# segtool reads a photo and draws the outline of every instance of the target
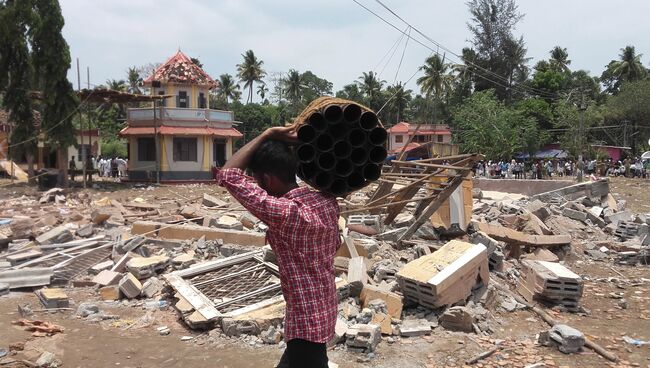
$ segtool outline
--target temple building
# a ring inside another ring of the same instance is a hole
[[[219,85],[210,76],[180,50],[157,69],[143,82],[152,95],[167,96],[155,106],[140,108],[131,108],[127,110],[127,126],[120,132],[120,136],[127,138],[129,155],[128,176],[130,181],[154,181],[159,177],[163,182],[212,180],[212,167],[221,167],[232,155],[234,141],[243,136],[235,127],[240,123],[235,121],[233,112],[210,109],[209,102],[209,92]]]

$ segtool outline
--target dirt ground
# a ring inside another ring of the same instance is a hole
[[[598,262],[575,255],[581,253],[583,245],[577,243],[567,261],[568,266],[585,279],[585,291],[581,304],[587,312],[575,314],[552,311],[554,317],[580,330],[590,338],[619,356],[623,361],[613,365],[588,349],[579,354],[565,355],[554,349],[535,344],[537,334],[549,327],[531,311],[504,312],[492,309],[494,334],[486,337],[471,334],[455,333],[437,327],[431,336],[420,338],[402,338],[390,344],[385,336],[371,360],[365,355],[349,353],[339,347],[329,352],[330,359],[341,367],[427,367],[460,367],[468,359],[500,342],[505,348],[473,366],[478,367],[524,367],[539,363],[536,367],[594,367],[617,366],[650,367],[650,345],[635,346],[623,341],[624,336],[650,341],[650,267],[613,266],[609,261]],[[73,310],[82,302],[94,301],[104,313],[115,315],[117,319],[91,323],[75,316],[75,311],[37,312],[30,318],[48,321],[64,326],[65,332],[48,337],[35,337],[10,322],[20,319],[17,306],[29,304],[34,311],[42,307],[34,292],[27,290],[0,297],[0,352],[15,343],[25,343],[25,350],[0,358],[0,367],[28,367],[20,361],[24,359],[34,361],[44,351],[52,352],[67,367],[207,367],[250,368],[273,367],[283,351],[279,345],[250,345],[239,339],[225,339],[207,332],[189,331],[178,319],[174,309],[149,311],[142,302],[100,302],[92,288],[72,288],[68,290]],[[100,188],[87,190],[96,199],[106,197],[123,200],[132,200],[138,197],[156,201],[167,208],[177,207],[208,192],[218,195],[222,191],[215,186],[197,185],[150,187],[129,187],[119,184],[99,183]],[[617,198],[626,200],[628,208],[635,212],[650,213],[650,181],[613,178],[610,188]],[[0,199],[13,198],[36,190],[26,186],[7,186],[0,182]],[[167,326],[172,330],[169,336],[160,336],[155,328],[160,326]],[[627,301],[627,310],[619,307],[621,298]],[[184,336],[194,337],[188,341],[180,340]]]

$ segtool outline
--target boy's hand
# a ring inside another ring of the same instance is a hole
[[[289,143],[297,143],[298,141],[297,134],[296,130],[292,127],[273,127],[268,129],[263,133],[266,135],[267,139],[271,139],[283,141]]]

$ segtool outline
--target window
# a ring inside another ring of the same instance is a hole
[[[80,144],[78,150],[78,154],[77,161],[85,162],[84,154],[85,152],[86,157],[92,154],[91,151],[91,146],[87,144]]]
[[[398,143],[403,143],[403,135],[396,135],[395,138],[395,142]]]
[[[151,137],[143,137],[137,139],[138,157],[138,161],[156,161],[155,138]]]
[[[166,99],[161,99],[160,102],[160,106],[161,106],[165,107],[166,105]],[[158,94],[159,96],[163,96],[165,95],[165,91],[164,90],[160,90],[159,92],[158,90]]]
[[[173,138],[173,157],[174,161],[197,161],[197,138]]]
[[[177,107],[182,108],[187,108],[189,107],[188,104],[187,92],[185,91],[179,91],[177,105]]]
[[[200,92],[198,98],[198,108],[202,108],[202,109],[207,107],[206,104],[206,100],[205,96],[203,92]]]
[[[437,142],[442,143],[444,139],[443,135],[437,135]]]

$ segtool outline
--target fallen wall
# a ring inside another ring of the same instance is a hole
[[[530,196],[563,188],[574,184],[574,181],[564,180],[545,180],[511,179],[475,179],[473,181],[474,188],[478,188],[484,191],[494,191],[520,194]]]

